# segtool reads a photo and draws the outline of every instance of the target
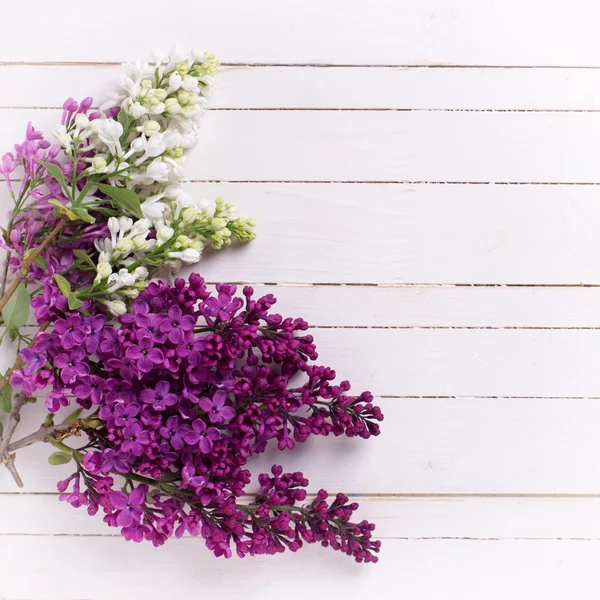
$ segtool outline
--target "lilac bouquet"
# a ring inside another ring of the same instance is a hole
[[[181,265],[197,262],[205,245],[219,249],[234,239],[251,241],[253,221],[239,217],[234,208],[223,201],[194,201],[182,190],[184,150],[195,141],[197,117],[217,62],[207,54],[174,50],[165,62],[159,54],[154,67],[137,62],[122,82],[125,92],[91,114],[91,100],[66,102],[62,122],[53,132],[60,145],[51,145],[30,125],[25,142],[3,158],[2,170],[15,203],[3,241],[10,258],[6,271],[14,277],[0,300],[5,329],[26,346],[0,382],[0,404],[10,415],[0,446],[0,458],[20,485],[14,451],[43,440],[55,447],[50,464],[74,463],[74,474],[58,484],[60,498],[95,515],[101,508],[107,525],[120,528],[125,539],[162,545],[170,536],[200,535],[216,556],[272,554],[317,542],[353,556],[357,562],[376,562],[381,542],[372,539],[373,524],[352,518],[358,506],[342,493],[330,498],[326,490],[307,497],[308,481],[301,472],[286,473],[277,465],[257,478],[258,490],[245,502],[252,479],[248,460],[271,444],[289,451],[315,434],[368,438],[378,434],[383,415],[368,391],[352,397],[347,380],[335,385],[335,371],[315,364],[316,349],[304,319],[283,318],[271,310],[277,299],[271,294],[256,299],[250,286],[239,294],[235,285],[220,284],[211,292],[200,275],[171,279]],[[12,442],[22,410],[37,390],[43,390],[48,414],[37,432]],[[40,330],[32,337],[21,332],[31,305]],[[79,405],[62,423],[54,423],[56,411],[75,402]],[[18,191],[10,176],[18,167],[24,172]]]

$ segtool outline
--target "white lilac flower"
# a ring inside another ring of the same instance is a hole
[[[118,317],[126,313],[127,311],[127,306],[123,301],[119,300],[114,300],[112,301],[104,301],[104,303],[107,307],[111,314]]]
[[[87,136],[87,149],[95,151],[96,157],[90,160],[89,174],[105,174],[102,183],[132,190],[138,194],[143,218],[136,221],[113,218],[109,219],[109,237],[97,241],[98,256],[97,276],[112,294],[134,298],[143,287],[145,279],[158,271],[175,273],[183,264],[191,264],[198,261],[205,246],[221,247],[230,244],[232,237],[248,241],[254,237],[252,220],[240,218],[235,208],[221,200],[198,199],[189,195],[180,185],[186,180],[184,152],[198,142],[199,118],[205,107],[218,63],[215,58],[198,49],[186,52],[180,47],[174,47],[167,58],[161,51],[154,54],[154,64],[139,62],[125,64],[126,74],[121,79],[122,92],[100,107],[107,114],[91,121],[82,118],[77,121],[76,135]],[[56,133],[67,147],[72,143],[69,131],[57,129]],[[135,264],[133,280],[123,272]],[[143,264],[147,257],[152,269],[151,274]]]
[[[168,257],[180,260],[186,264],[193,264],[199,261],[201,256],[199,251],[190,248],[183,251],[177,252],[169,252]]]
[[[123,155],[120,141],[120,138],[123,134],[123,126],[117,121],[113,119],[96,119],[92,124],[93,129],[100,139],[107,147],[110,153],[117,156]]]

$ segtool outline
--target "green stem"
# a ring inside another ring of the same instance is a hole
[[[84,454],[80,452],[53,438],[49,436],[46,441],[58,449],[68,454],[79,461],[83,459]]]

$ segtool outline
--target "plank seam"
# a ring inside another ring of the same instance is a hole
[[[450,70],[454,69],[467,70],[479,70],[483,69],[496,70],[514,70],[518,69],[529,70],[600,70],[600,65],[525,65],[463,64],[418,64],[370,63],[366,64],[344,63],[286,62],[279,63],[275,62],[262,62],[228,61],[220,63],[222,67],[275,68],[307,68],[328,69],[332,68],[353,69],[357,68],[364,69],[397,69]],[[0,67],[21,66],[40,67],[97,67],[120,66],[123,61],[0,61]]]
[[[421,113],[536,113],[600,113],[600,109],[549,109],[539,108],[535,109],[503,108],[412,108],[386,107],[271,107],[211,107],[209,112],[338,112],[369,113],[373,112],[380,113],[386,112]],[[11,105],[7,106],[0,106],[0,110],[27,110],[46,111],[61,110],[61,106],[40,106]],[[98,109],[97,105],[91,107]]]
[[[425,541],[484,541],[488,542],[499,541],[600,541],[600,537],[592,537],[588,538],[584,537],[482,537],[460,536],[420,536],[414,537],[377,535],[376,533],[375,538],[382,540]],[[0,537],[23,537],[46,538],[115,538],[125,541],[119,533],[51,533],[21,533],[10,532],[6,533],[0,533]],[[202,538],[198,537],[197,539],[202,543]],[[192,535],[188,539],[194,539]]]

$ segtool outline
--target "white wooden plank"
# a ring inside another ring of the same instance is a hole
[[[298,554],[288,553],[275,556],[225,560],[212,557],[199,540],[188,538],[173,541],[160,549],[154,549],[150,544],[130,545],[118,538],[80,538],[16,536],[0,540],[8,557],[0,563],[0,592],[6,597],[16,599],[74,599],[115,600],[135,598],[157,599],[172,596],[175,589],[179,597],[196,597],[200,585],[204,595],[217,594],[225,600],[239,598],[241,589],[267,600],[281,597],[283,584],[288,589],[307,590],[309,585],[311,598],[325,600],[334,594],[349,598],[375,597],[408,600],[429,600],[442,597],[449,600],[504,600],[508,598],[543,598],[551,600],[573,597],[583,600],[596,598],[596,590],[600,582],[597,565],[600,555],[600,541],[481,541],[459,540],[390,540],[385,542],[378,565],[358,566],[348,557],[320,547],[305,547]],[[73,556],[86,557],[77,562],[77,577],[66,576],[64,569],[57,568],[57,563]]]
[[[491,110],[600,110],[600,70],[591,69],[465,68],[374,67],[257,67],[241,65],[222,68],[217,78],[215,93],[209,102],[212,109],[312,109]],[[90,95],[99,101],[115,88],[122,70],[120,65],[6,65],[0,65],[0,107],[61,107],[66,97],[82,98]]]
[[[506,0],[501,3],[492,1],[447,0],[442,4],[435,0],[375,0],[371,2],[334,0],[281,3],[274,0],[259,0],[249,4],[233,1],[213,3],[182,0],[173,11],[160,10],[160,42],[180,41],[188,45],[203,45],[215,51],[225,62],[351,64],[584,65],[598,66],[600,53],[596,43],[596,24],[599,14],[598,5],[587,0],[578,0],[562,5],[545,3],[541,0]],[[0,42],[0,55],[6,61],[116,61],[138,58],[149,54],[156,39],[150,39],[147,27],[141,24],[143,17],[135,4],[125,6],[117,0],[107,0],[100,12],[92,5],[81,5],[76,12],[67,0],[57,0],[51,13],[31,9],[31,5],[15,3],[6,6],[4,16],[11,24]],[[50,31],[68,31],[69,35],[56,35],[52,44],[22,43],[20,35],[25,29],[33,39]],[[91,43],[85,23],[93,23],[98,31],[110,31],[110,35],[100,36]]]
[[[600,283],[600,240],[597,234],[600,224],[599,189],[593,186],[467,186],[312,184],[192,184],[189,188],[191,194],[203,197],[222,196],[237,205],[244,214],[256,217],[258,237],[255,242],[208,255],[194,269],[202,273],[208,281],[237,281],[261,283],[480,284],[551,284],[572,285]],[[8,211],[11,200],[0,181],[0,212]],[[502,309],[497,305],[483,307],[478,310]]]
[[[449,328],[482,328],[486,329],[507,328],[546,329],[600,329],[600,289],[596,287],[517,287],[423,286],[319,285],[253,284],[255,295],[274,294],[278,301],[275,310],[284,315],[301,316],[313,327],[318,328]],[[31,327],[37,326],[32,313],[29,322]]]
[[[600,327],[600,289],[587,287],[476,287],[420,286],[397,287],[389,286],[338,286],[253,285],[256,294],[273,293],[278,299],[277,310],[283,314],[302,315],[311,325],[321,327],[475,327],[492,328],[496,327],[557,328]]]
[[[600,282],[597,257],[600,251],[597,233],[600,223],[598,191],[595,187],[545,186],[310,185],[306,184],[242,185],[206,184],[192,191],[209,197],[221,195],[258,219],[258,240],[236,251],[218,252],[198,267],[208,280],[217,281],[221,278],[239,281],[305,283],[434,283],[575,284]]]
[[[429,497],[397,496],[393,497],[355,497],[361,508],[356,514],[358,519],[366,519],[376,524],[376,534],[379,539],[406,538],[413,539],[438,538],[503,539],[600,539],[600,525],[597,516],[600,505],[600,497]],[[90,517],[84,509],[78,510],[59,500],[57,495],[1,494],[0,499],[0,545],[4,535],[24,535],[120,536],[119,530],[106,526],[102,519],[103,513]]]
[[[600,399],[498,398],[388,398],[378,400],[386,416],[380,436],[366,441],[343,438],[314,438],[292,451],[280,452],[275,448],[253,459],[249,466],[254,476],[269,471],[272,464],[280,464],[288,471],[302,470],[310,481],[310,490],[315,492],[322,487],[333,493],[340,491],[370,495],[379,494],[600,494],[600,473],[597,467],[600,444],[597,427],[600,422]],[[72,473],[72,465],[52,467],[46,463],[53,448],[41,444],[18,451],[17,466],[26,486],[25,492],[56,492],[56,482]],[[43,406],[27,409],[19,435],[25,435],[37,428],[44,418]],[[7,472],[0,472],[0,492],[13,492],[17,490]],[[395,369],[401,381],[403,366]]]
[[[452,396],[463,397],[600,397],[600,385],[596,376],[595,357],[600,348],[600,331],[596,329],[514,329],[422,328],[416,327],[399,330],[387,328],[323,328],[311,330],[319,354],[318,363],[329,365],[336,369],[340,379],[350,379],[356,389],[370,389],[376,396],[393,397]],[[10,354],[4,364],[10,365]]]
[[[592,330],[427,330],[411,329],[400,332],[385,329],[381,330],[324,329],[315,334],[321,362],[336,364],[340,377],[352,379],[357,386],[370,387],[376,395],[425,396],[434,395],[479,396],[600,396],[600,383],[596,375],[596,357],[600,350],[600,332]]]
[[[245,181],[462,182],[501,182],[594,183],[599,181],[597,165],[600,160],[597,138],[600,121],[600,113],[520,113],[364,111],[209,111],[203,121],[202,142],[189,156],[188,176],[197,180]],[[22,138],[26,122],[31,119],[39,128],[50,130],[60,117],[56,109],[33,112],[28,108],[0,111],[0,125],[6,145]]]

